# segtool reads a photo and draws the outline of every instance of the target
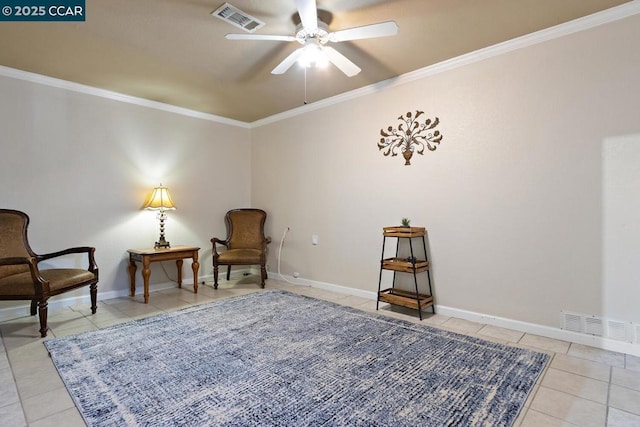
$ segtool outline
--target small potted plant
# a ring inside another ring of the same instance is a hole
[[[401,226],[404,227],[410,227],[410,219],[406,218],[402,218],[401,222]]]

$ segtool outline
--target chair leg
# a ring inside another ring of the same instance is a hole
[[[266,268],[264,264],[262,264],[261,267],[261,288],[265,288],[265,280],[267,279],[267,275]]]
[[[47,298],[43,300],[39,301],[38,306],[40,325],[40,329],[41,337],[43,338],[47,336],[47,329],[48,331],[47,324],[48,303]]]
[[[30,311],[31,316],[32,316],[36,315],[37,311],[37,300],[31,300],[31,304]]]
[[[97,284],[95,283],[90,285],[91,308],[92,314],[95,314],[97,309]]]
[[[217,289],[218,287],[218,270],[219,268],[217,264],[214,264],[214,289]]]
[[[231,280],[230,279],[230,277],[231,265],[228,265],[227,274],[227,281]]]

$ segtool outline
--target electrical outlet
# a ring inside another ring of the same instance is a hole
[[[311,237],[311,241],[312,245],[318,245],[318,236],[317,234],[313,234]]]

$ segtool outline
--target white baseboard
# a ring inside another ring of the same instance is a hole
[[[58,296],[50,298],[48,304],[48,313],[50,315],[56,311],[72,306],[80,306],[85,305],[90,308],[90,297],[88,287],[85,294],[74,296]],[[30,301],[26,300],[17,300],[18,305],[4,308],[0,308],[0,322],[2,322],[30,316]],[[103,292],[100,291],[100,287],[98,284],[98,302],[102,300],[124,297],[128,297],[130,292],[128,288],[119,290]],[[153,292],[165,289],[176,287],[176,283],[172,282],[164,282],[149,285],[149,291]],[[193,285],[193,279],[184,279],[182,285]],[[142,292],[142,288],[139,283],[136,289],[137,293]]]
[[[302,278],[296,278],[286,275],[281,275],[284,280],[292,284],[302,286],[309,286],[315,288],[331,291],[337,293],[356,296],[376,301],[376,292],[362,290],[325,282],[320,282]],[[276,273],[269,272],[269,276],[277,280],[282,280]]]
[[[435,309],[437,314],[443,315],[532,334],[573,343],[586,345],[606,350],[624,353],[640,357],[640,345],[575,332],[547,326],[479,313],[436,304]],[[356,296],[376,301],[376,292],[363,290],[330,283],[317,281],[285,275],[279,275],[275,272],[268,272],[270,278],[285,281],[294,285],[305,286],[326,290],[337,293]],[[85,304],[90,306],[90,297],[87,291],[87,295],[65,298],[52,298],[49,303],[49,312],[66,307]],[[0,322],[27,316],[30,314],[30,304],[27,300],[24,305],[0,309]],[[98,293],[98,300],[125,297],[129,295],[129,289],[120,290]],[[172,282],[164,282],[150,285],[150,292],[171,288],[177,285]],[[232,271],[232,278],[237,278],[247,272],[254,274],[260,273],[254,269]],[[198,283],[213,281],[212,275],[198,277]],[[185,279],[184,285],[193,285],[193,280]],[[221,281],[226,281],[226,275],[222,275]]]
[[[436,305],[436,313],[471,321],[528,333],[565,341],[572,343],[581,344],[611,351],[624,353],[636,356],[640,356],[640,345],[571,331],[547,326],[473,312],[439,305]]]
[[[57,296],[50,299],[48,305],[49,313],[72,306],[83,305],[90,307],[90,295],[87,287],[86,294],[74,296]],[[16,300],[17,305],[9,307],[0,308],[0,322],[12,320],[23,317],[30,316],[30,301],[26,300]],[[129,296],[129,288],[104,292],[100,291],[100,285],[98,285],[98,301]],[[172,288],[177,286],[175,282],[168,281],[160,283],[150,284],[149,291],[152,292]],[[243,269],[231,271],[231,277],[235,279],[241,276],[246,272],[253,273],[250,269]],[[209,282],[213,282],[213,275],[198,276],[198,283]],[[186,278],[182,281],[184,285],[193,285],[193,279]],[[142,291],[141,283],[137,283],[136,290],[137,295]],[[226,273],[220,275],[220,282],[226,282]]]
[[[436,304],[435,309],[436,313],[443,315],[485,324],[537,335],[569,342],[632,355],[640,357],[640,345],[627,342],[618,341],[601,337],[569,331],[557,328],[479,313],[449,307]],[[338,293],[353,295],[376,301],[376,292],[360,290],[324,282],[320,282],[283,275],[290,283],[327,290]],[[278,274],[270,273],[275,279]]]

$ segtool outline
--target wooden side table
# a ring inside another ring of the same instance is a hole
[[[194,293],[197,293],[198,285],[198,271],[199,267],[198,256],[199,247],[183,246],[176,246],[168,248],[129,249],[129,264],[128,269],[130,276],[131,297],[135,296],[135,276],[137,268],[136,262],[141,262],[143,267],[142,270],[142,275],[144,283],[144,301],[147,305],[149,298],[149,289],[150,267],[150,262],[176,260],[178,279],[178,288],[182,286],[182,269],[183,259],[188,258],[192,258],[192,266],[194,282]]]

